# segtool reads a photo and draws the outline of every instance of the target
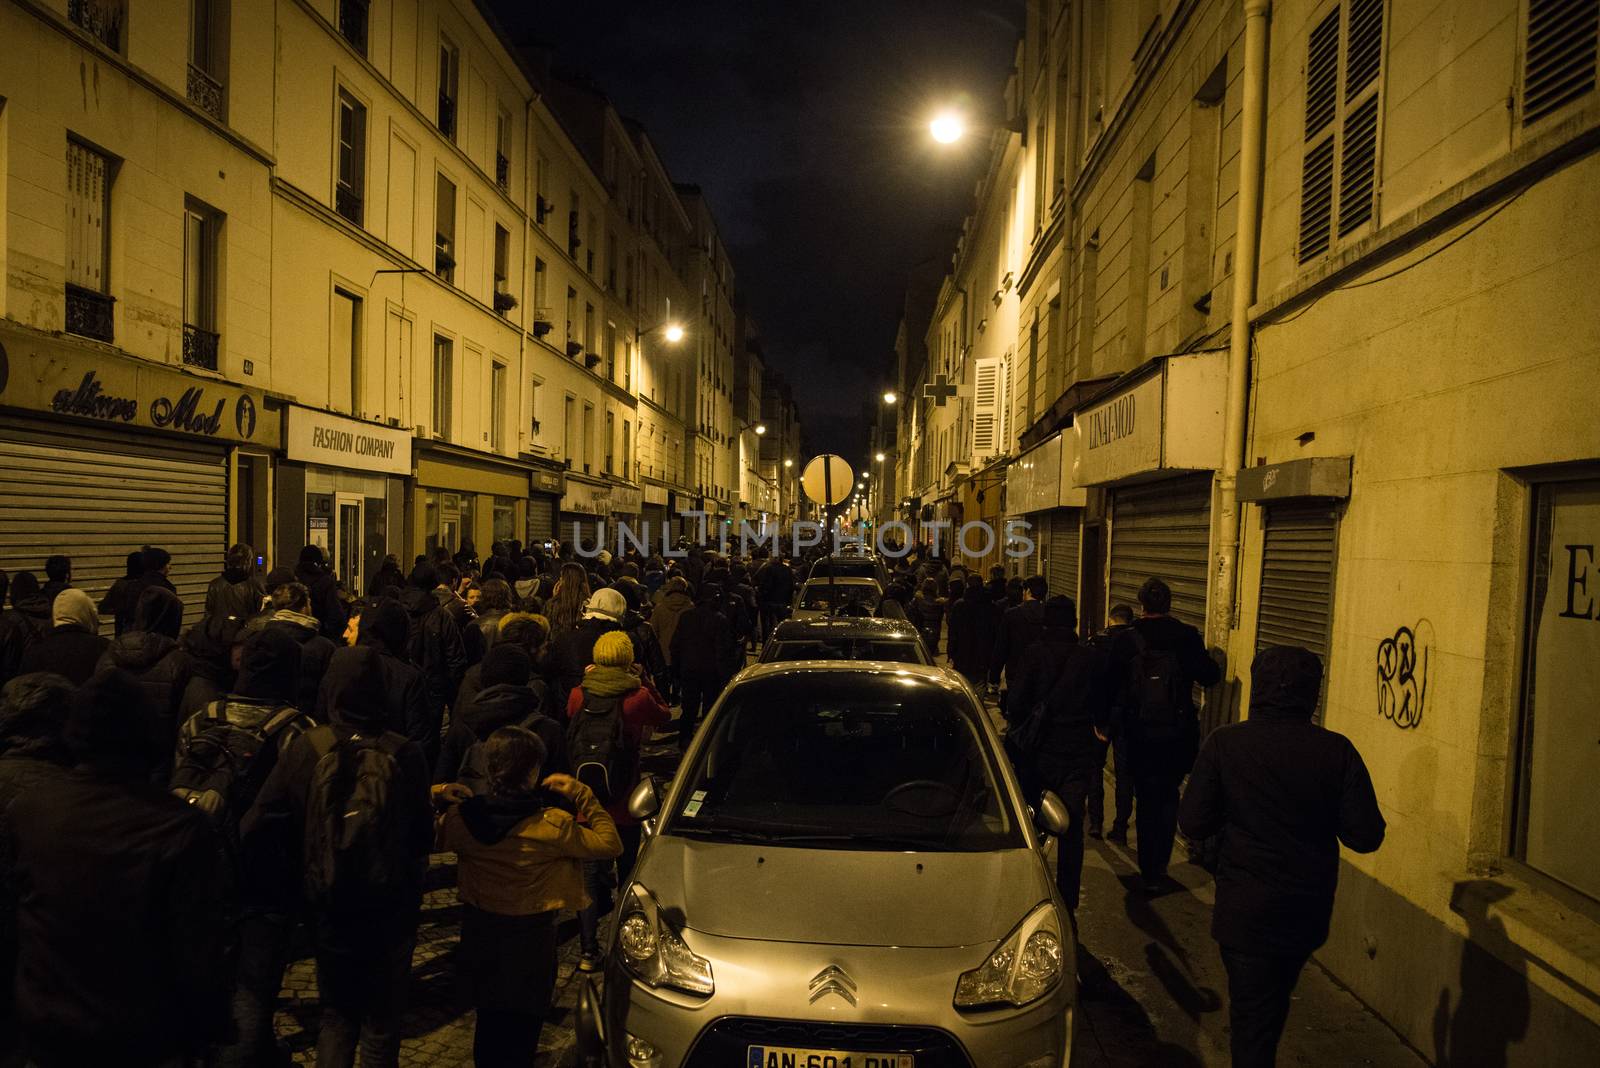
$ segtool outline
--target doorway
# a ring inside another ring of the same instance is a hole
[[[336,510],[332,556],[335,573],[346,589],[356,594],[365,589],[363,578],[364,563],[365,503],[362,495],[339,492],[336,496]]]

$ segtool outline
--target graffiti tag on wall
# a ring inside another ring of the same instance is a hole
[[[1423,715],[1428,683],[1428,661],[1433,637],[1431,624],[1425,618],[1412,627],[1401,626],[1393,636],[1380,642],[1377,649],[1376,666],[1378,709],[1380,714],[1401,729],[1414,729],[1420,725]]]

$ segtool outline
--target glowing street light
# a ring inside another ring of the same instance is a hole
[[[887,391],[882,395],[883,404],[892,405],[896,403],[898,398],[896,393],[892,391]]]
[[[961,139],[965,132],[965,124],[960,115],[950,111],[939,113],[930,123],[930,132],[934,140],[942,144],[951,144]]]
[[[793,460],[786,458],[783,462],[783,466],[786,468],[792,468],[793,464]]]
[[[679,324],[675,323],[671,323],[666,326],[664,333],[665,340],[674,344],[679,343],[685,337],[685,329]]]
[[[875,453],[875,461],[879,463],[883,463],[886,459],[886,455],[882,452]]]
[[[754,425],[754,433],[758,435],[758,436],[763,435],[767,432],[767,426],[763,423]]]

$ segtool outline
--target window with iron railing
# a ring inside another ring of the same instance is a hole
[[[112,51],[120,51],[126,14],[126,4],[121,0],[68,0],[68,15],[71,21]]]
[[[452,141],[456,139],[459,65],[459,50],[447,40],[441,40],[439,52],[438,99],[437,125],[441,132]]]
[[[217,331],[217,283],[221,216],[192,200],[186,205],[184,238],[183,363],[214,371],[219,369],[219,335]]]
[[[67,252],[68,257],[65,291],[65,328],[67,332],[108,342],[114,339],[114,299],[109,293],[108,260],[109,209],[113,164],[109,157],[75,140],[68,140],[66,152]]]

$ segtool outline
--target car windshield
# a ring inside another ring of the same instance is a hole
[[[846,577],[877,578],[878,565],[873,559],[865,557],[832,557],[815,562],[808,577],[815,579],[829,576]]]
[[[683,772],[683,790],[661,833],[728,841],[746,841],[809,848],[975,851],[1019,847],[1024,840],[1004,793],[994,760],[967,697],[923,680],[879,673],[804,672],[750,680],[726,694],[694,763]]]
[[[876,585],[869,584],[821,583],[808,584],[803,592],[800,607],[804,609],[823,610],[842,605],[875,602],[880,595]]]
[[[926,664],[930,662],[917,641],[910,639],[886,639],[862,637],[829,637],[823,638],[776,641],[769,655],[762,657],[766,661],[820,660],[846,660],[883,661]]]

